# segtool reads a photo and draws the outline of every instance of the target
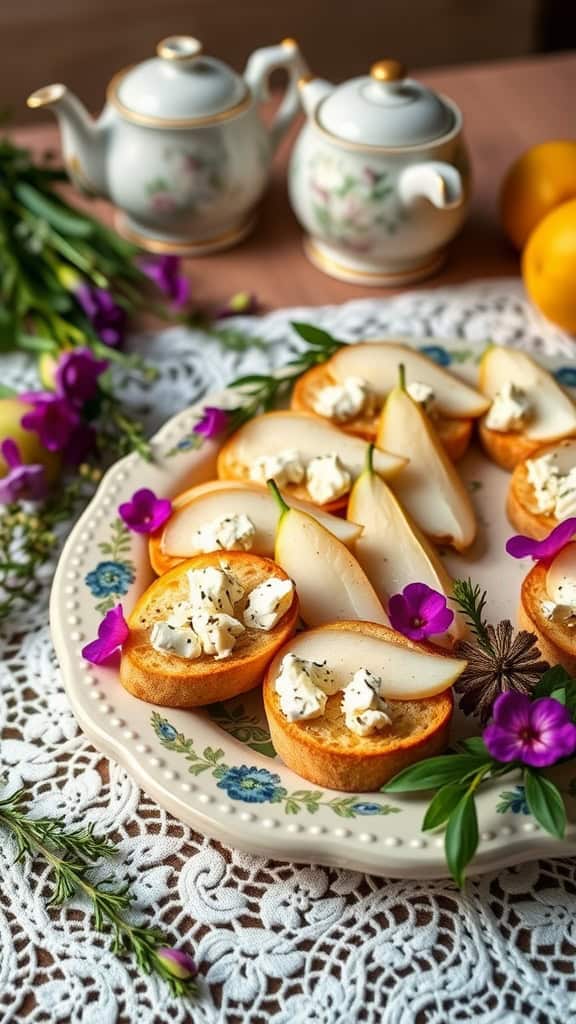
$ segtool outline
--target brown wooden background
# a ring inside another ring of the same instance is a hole
[[[28,121],[34,116],[23,107],[27,94],[38,86],[61,79],[78,91],[94,111],[102,105],[105,85],[115,70],[152,54],[156,42],[165,35],[182,32],[200,36],[207,49],[241,69],[251,49],[292,35],[297,38],[314,71],[336,80],[364,71],[371,62],[385,56],[397,56],[413,68],[523,55],[545,48],[546,23],[556,26],[556,34],[562,38],[562,11],[576,6],[575,0],[355,0],[190,0],[0,0],[0,35],[2,46],[0,107],[11,108],[16,122]]]

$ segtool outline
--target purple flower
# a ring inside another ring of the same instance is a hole
[[[161,947],[156,951],[156,955],[171,975],[182,980],[186,980],[196,975],[198,970],[196,964],[190,955],[182,950],[175,948]]]
[[[30,392],[21,395],[22,400],[32,404],[32,408],[21,417],[21,423],[24,428],[33,431],[38,434],[43,447],[50,451],[61,451],[67,447],[75,430],[79,424],[79,418],[77,412],[63,396],[47,392]]]
[[[162,526],[170,516],[172,509],[172,503],[167,499],[158,499],[153,491],[147,488],[143,488],[136,491],[129,502],[121,504],[118,509],[119,515],[128,528],[134,532],[148,534],[154,532]]]
[[[522,535],[515,535],[506,542],[506,552],[515,558],[522,558],[530,556],[535,560],[542,560],[555,557],[571,540],[576,532],[576,518],[572,517],[565,520],[553,529],[547,537],[540,541],[536,541],[529,537]]]
[[[55,379],[57,392],[74,405],[82,407],[86,402],[95,398],[98,392],[98,379],[107,368],[109,364],[106,360],[98,360],[89,348],[77,348],[65,353],[60,357],[56,371]]]
[[[174,308],[182,308],[188,302],[190,289],[188,279],[180,271],[180,258],[175,255],[164,255],[160,256],[148,256],[141,259],[139,265],[144,273],[154,282],[157,287],[171,302]]]
[[[525,764],[536,767],[550,766],[563,758],[571,756],[576,750],[576,728],[565,705],[553,698],[545,697],[532,702],[527,695],[510,691],[500,695],[494,703],[492,722],[484,729],[483,737],[487,748],[492,757],[501,762],[520,761]]]
[[[13,439],[7,438],[0,445],[0,451],[7,467],[7,472],[0,480],[0,504],[7,504],[21,500],[40,500],[46,495],[47,485],[44,466],[40,464],[33,464],[27,465],[23,463],[18,446]]]
[[[67,443],[62,452],[64,461],[69,465],[73,466],[77,466],[84,462],[96,445],[96,431],[88,424],[80,420],[72,430]]]
[[[215,407],[204,407],[202,417],[194,427],[193,432],[201,435],[207,438],[214,438],[223,432],[227,428],[229,416],[225,410]]]
[[[82,650],[82,654],[85,660],[98,665],[103,663],[115,653],[123,645],[129,634],[129,628],[124,618],[122,606],[119,604],[109,611],[101,622],[98,629],[98,638],[85,646]]]
[[[416,582],[406,586],[400,594],[393,595],[389,600],[388,612],[392,627],[400,633],[416,641],[420,641],[432,635],[444,633],[453,622],[454,614],[447,606],[446,597],[423,583]]]
[[[96,332],[101,341],[111,347],[119,347],[124,339],[127,318],[125,310],[117,304],[112,296],[108,291],[83,283],[76,290],[75,294],[77,300]]]
[[[223,318],[242,315],[250,315],[254,314],[258,311],[259,305],[258,301],[254,293],[242,291],[231,296],[223,307],[220,308],[216,314],[217,318]]]

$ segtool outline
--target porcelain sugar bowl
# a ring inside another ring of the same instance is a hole
[[[296,43],[288,39],[279,45],[255,50],[242,77],[220,61],[203,54],[200,42],[189,36],[173,36],[158,44],[157,56],[114,76],[108,88],[107,103],[100,119],[94,123],[76,97],[60,84],[46,86],[28,98],[29,107],[50,107],[61,121],[64,154],[71,179],[86,191],[110,198],[119,210],[118,227],[125,236],[147,250],[197,254],[228,247],[247,234],[253,224],[255,208],[266,186],[273,152],[299,108],[298,81],[304,67]],[[258,103],[267,97],[269,74],[278,67],[288,72],[288,88],[274,120],[267,128],[259,116]]]
[[[292,154],[289,176],[291,202],[296,215],[307,233],[305,248],[310,261],[328,274],[342,280],[367,285],[393,286],[418,280],[435,272],[443,262],[447,244],[457,234],[465,218],[469,188],[468,160],[462,137],[462,116],[454,103],[406,76],[403,66],[395,61],[381,61],[372,67],[370,75],[356,78],[337,87],[308,75],[300,81],[301,100],[308,118]]]

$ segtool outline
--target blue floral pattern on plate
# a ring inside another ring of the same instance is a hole
[[[217,784],[218,788],[222,789],[233,799],[251,803],[280,802],[287,794],[286,789],[280,786],[280,776],[265,769],[243,765],[228,768],[223,776]]]
[[[558,383],[563,387],[576,388],[576,366],[563,366],[554,371],[554,376]]]
[[[528,815],[530,812],[526,798],[524,785],[516,785],[512,791],[505,791],[501,793],[496,807],[496,811],[501,814],[509,812],[516,814],[521,814]]]

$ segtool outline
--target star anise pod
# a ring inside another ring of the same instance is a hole
[[[465,714],[478,716],[483,726],[488,721],[494,701],[499,694],[512,691],[529,695],[549,665],[541,658],[534,635],[524,630],[515,633],[510,620],[503,620],[495,626],[489,624],[485,626],[487,645],[482,647],[468,641],[461,641],[456,648],[457,654],[468,661],[468,666],[455,685],[455,690],[462,695],[459,704]]]

